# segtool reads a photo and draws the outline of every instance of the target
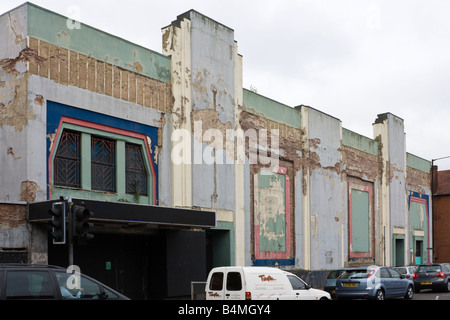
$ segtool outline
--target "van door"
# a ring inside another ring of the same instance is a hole
[[[296,301],[297,300],[313,300],[315,299],[315,295],[311,293],[307,284],[302,280],[296,276],[294,275],[287,275],[288,278],[292,286]]]
[[[205,288],[206,293],[206,300],[245,300],[245,291],[243,283],[243,277],[242,273],[240,269],[226,268],[221,268],[213,271],[210,275],[209,284],[207,281],[207,288]]]
[[[226,274],[225,300],[245,300],[245,291],[243,283],[243,278],[242,273],[238,270],[229,270]]]
[[[225,295],[224,294],[224,281],[225,269],[220,269],[220,271],[215,271],[211,273],[210,273],[206,288],[205,289],[205,298],[208,300],[224,300]]]

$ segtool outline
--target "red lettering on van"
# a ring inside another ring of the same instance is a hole
[[[269,275],[270,276],[260,275],[259,276],[262,282],[267,282],[274,281],[277,279],[275,279]]]
[[[220,295],[219,294],[214,292],[215,293],[211,292],[208,292],[208,295],[211,297],[219,297]]]

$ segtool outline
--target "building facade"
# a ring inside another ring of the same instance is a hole
[[[233,30],[193,10],[184,13],[162,30],[163,53],[158,53],[31,4],[27,3],[0,16],[0,83],[0,235],[0,256],[2,261],[67,264],[65,245],[53,245],[48,235],[48,207],[61,198],[84,204],[94,211],[94,238],[87,245],[75,247],[75,262],[86,272],[136,298],[169,298],[189,295],[190,281],[204,281],[210,267],[227,265],[269,265],[294,270],[324,270],[364,264],[401,265],[432,261],[431,162],[407,153],[403,119],[390,113],[379,114],[373,124],[373,139],[345,129],[339,119],[308,106],[287,106],[243,87],[243,58],[239,53]]]

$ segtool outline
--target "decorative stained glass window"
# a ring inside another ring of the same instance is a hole
[[[146,196],[148,195],[147,180],[147,173],[145,168],[144,161],[141,151],[141,146],[127,143],[126,146],[126,193],[130,194]]]
[[[112,140],[94,136],[91,136],[91,186],[92,190],[104,191],[107,192],[116,192],[116,142]]]
[[[81,156],[80,149],[81,133],[64,130],[61,136],[58,148],[54,160],[54,184],[60,186],[64,186],[76,188],[81,188],[81,177],[80,164]]]

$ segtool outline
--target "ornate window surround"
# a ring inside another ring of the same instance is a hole
[[[48,161],[49,189],[49,199],[63,195],[65,196],[112,201],[136,202],[136,195],[126,194],[125,146],[126,143],[138,145],[142,146],[142,155],[147,173],[148,189],[148,196],[138,196],[138,203],[156,205],[156,175],[151,156],[150,140],[146,135],[122,129],[112,127],[83,120],[62,116],[53,141],[50,147],[50,153]],[[118,163],[116,171],[117,179],[117,188],[115,193],[108,193],[91,190],[91,173],[90,140],[92,135],[103,137],[116,140],[117,146],[116,150]],[[82,137],[81,148],[81,189],[64,187],[54,185],[54,160],[61,136],[64,129],[80,132]]]

